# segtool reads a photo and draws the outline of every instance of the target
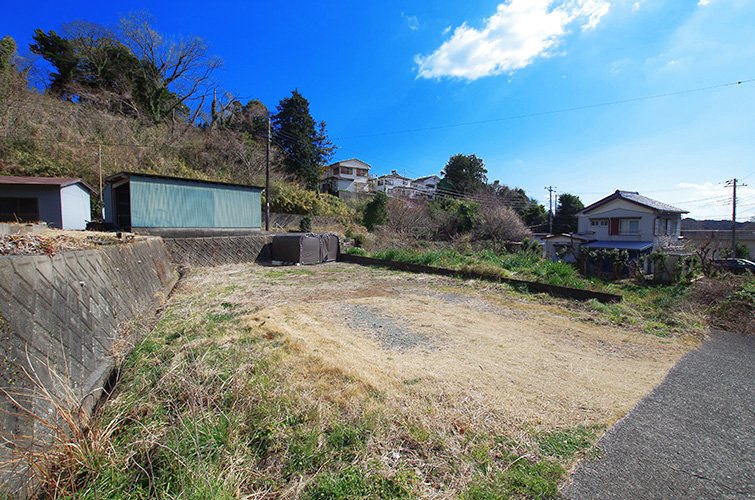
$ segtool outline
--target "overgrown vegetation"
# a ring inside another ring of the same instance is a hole
[[[573,265],[558,261],[542,260],[537,245],[533,248],[527,241],[519,250],[489,249],[467,245],[460,251],[448,246],[431,249],[391,248],[370,253],[360,250],[359,255],[367,255],[380,259],[463,270],[474,270],[489,273],[500,273],[502,276],[623,295],[623,302],[616,304],[605,304],[595,301],[567,303],[569,307],[587,315],[590,320],[604,322],[661,336],[678,335],[702,335],[710,326],[747,332],[751,332],[755,323],[755,277],[723,275],[719,277],[691,282],[688,278],[692,268],[688,261],[683,268],[686,278],[671,286],[652,282],[637,281],[632,279],[613,280],[603,277],[583,277]],[[612,262],[617,262],[614,267],[624,266],[624,261],[619,254]]]

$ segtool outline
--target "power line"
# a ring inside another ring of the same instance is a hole
[[[492,119],[458,123],[411,129],[373,133],[353,136],[337,137],[336,140],[344,140],[413,133],[485,124],[558,114],[596,108],[663,98],[668,97],[711,90],[733,86],[737,86],[750,83],[755,82],[755,78],[752,79],[742,80],[715,85],[646,96],[634,98],[558,109],[546,111],[528,113],[497,118]]]

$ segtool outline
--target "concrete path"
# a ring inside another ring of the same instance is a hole
[[[615,424],[597,445],[602,452],[599,459],[580,464],[563,496],[570,500],[599,499],[732,499],[755,498],[755,337],[726,332],[715,332],[700,347],[684,356],[669,372],[663,382],[637,404],[626,417]]]

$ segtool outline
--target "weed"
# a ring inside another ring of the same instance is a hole
[[[556,458],[565,461],[570,461],[578,454],[583,452],[591,447],[597,438],[597,431],[603,429],[581,426],[582,425],[572,428],[538,434],[535,439],[543,455]]]
[[[317,476],[305,494],[305,499],[316,500],[335,500],[342,499],[346,500],[371,499],[395,499],[412,498],[411,491],[413,479],[409,473],[398,474],[393,477],[387,477],[377,474],[368,474],[355,467],[348,467],[341,471]]]
[[[532,461],[525,456],[513,459],[508,467],[491,477],[487,476],[479,476],[460,497],[465,500],[494,500],[514,498],[523,498],[544,499],[556,497],[558,490],[558,481],[564,473],[564,469],[556,462],[550,460]]]

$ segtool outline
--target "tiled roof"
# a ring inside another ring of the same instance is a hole
[[[623,191],[619,191],[620,196],[625,199],[644,205],[657,210],[666,212],[689,213],[688,211],[670,205],[647,197],[639,194],[638,192]]]
[[[681,209],[665,203],[641,195],[637,192],[616,190],[617,191],[606,197],[586,207],[579,212],[582,213],[586,213],[606,203],[619,198],[650,208],[656,211],[675,213],[689,213],[689,211]]]

